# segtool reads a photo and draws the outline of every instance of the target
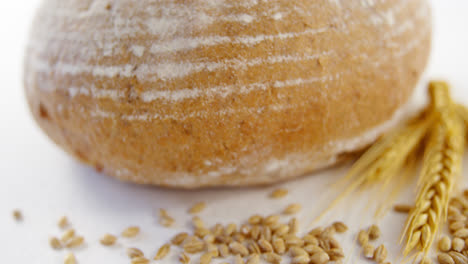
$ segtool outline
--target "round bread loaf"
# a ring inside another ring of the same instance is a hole
[[[138,183],[187,188],[210,186],[234,186],[267,184],[299,176],[332,164],[348,153],[363,148],[390,127],[400,109],[405,105],[425,66],[429,54],[431,31],[429,6],[425,0],[193,0],[44,0],[35,20],[26,54],[24,79],[27,98],[33,114],[39,124],[52,140],[78,159],[120,179]]]

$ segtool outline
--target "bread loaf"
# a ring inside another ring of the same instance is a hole
[[[410,96],[425,66],[430,48],[431,29],[429,5],[426,0],[274,0],[45,0],[39,10],[32,29],[25,60],[24,84],[30,108],[38,123],[51,139],[73,156],[107,174],[136,183],[187,188],[210,186],[234,186],[267,184],[299,176],[334,163],[347,153],[363,148],[388,129]]]

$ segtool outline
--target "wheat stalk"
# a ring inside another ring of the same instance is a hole
[[[440,82],[433,82],[430,86],[430,92],[433,102],[432,107],[436,116],[436,120],[430,129],[430,133],[425,150],[423,164],[419,180],[420,189],[419,189],[415,205],[408,218],[406,226],[402,236],[406,238],[406,243],[404,251],[404,256],[419,245],[423,254],[427,253],[433,242],[441,221],[445,219],[449,201],[449,197],[461,169],[461,159],[463,154],[465,142],[465,128],[463,122],[459,117],[449,96],[448,85]]]

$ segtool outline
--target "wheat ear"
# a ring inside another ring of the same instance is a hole
[[[404,253],[406,255],[420,244],[422,253],[427,254],[433,242],[441,221],[445,220],[450,196],[452,190],[461,169],[461,159],[463,154],[465,141],[465,128],[463,123],[455,109],[455,104],[453,104],[449,96],[448,84],[440,82],[433,82],[430,86],[430,92],[433,103],[433,109],[436,119],[434,123],[431,127],[429,136],[425,150],[423,163],[419,181],[420,185],[415,205],[408,218],[406,226],[403,234],[406,239],[406,243]]]
[[[320,214],[315,221],[318,221],[347,196],[355,191],[360,187],[382,181],[385,186],[392,177],[398,173],[404,165],[410,155],[422,141],[430,125],[433,121],[432,115],[428,115],[424,112],[419,115],[409,120],[405,126],[397,128],[392,132],[382,137],[367,150],[350,169],[346,176],[334,186],[341,185],[345,186],[340,193],[340,195],[332,201],[325,211]]]

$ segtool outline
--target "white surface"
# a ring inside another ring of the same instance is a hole
[[[269,200],[266,194],[275,187],[248,189],[226,189],[191,191],[178,191],[125,184],[95,172],[77,163],[52,144],[33,122],[26,107],[21,84],[22,53],[30,20],[38,0],[5,1],[0,10],[0,81],[3,93],[0,98],[0,170],[2,181],[0,185],[0,247],[2,262],[7,263],[61,263],[66,251],[52,251],[48,245],[48,236],[60,234],[56,224],[57,219],[64,214],[68,216],[79,233],[84,235],[87,242],[85,247],[75,251],[80,263],[129,263],[124,248],[131,246],[141,248],[149,256],[153,256],[157,248],[179,230],[185,229],[190,218],[184,211],[195,201],[202,200],[209,201],[208,208],[200,216],[210,223],[241,220],[254,213],[275,213],[291,202],[301,202],[306,208],[300,216],[301,223],[309,223],[323,207],[330,194],[323,192],[325,186],[339,178],[346,170],[345,166],[283,184],[292,194],[283,200]],[[468,38],[466,34],[468,2],[456,0],[434,1],[435,33],[433,54],[427,76],[448,79],[454,86],[454,91],[459,101],[468,104],[468,79],[466,75],[468,67]],[[343,210],[337,210],[323,221],[343,220],[352,227],[348,234],[341,237],[350,263],[366,263],[366,261],[352,256],[352,239],[360,226],[365,226],[373,222],[371,215],[364,210],[367,204],[364,196],[343,204]],[[397,259],[399,255],[398,238],[406,216],[391,213],[379,222],[384,227],[383,241],[390,250],[391,257]],[[97,243],[100,236],[108,232],[117,234],[127,225],[140,225],[143,231],[139,238],[120,240],[119,245],[113,248],[104,248]],[[177,217],[177,229],[162,229],[157,223],[157,210],[161,207],[168,208],[171,214]],[[18,224],[13,221],[11,213],[14,208],[20,208],[24,214],[24,222]],[[398,200],[403,201],[413,196],[412,190],[407,190],[407,195],[400,196]]]

